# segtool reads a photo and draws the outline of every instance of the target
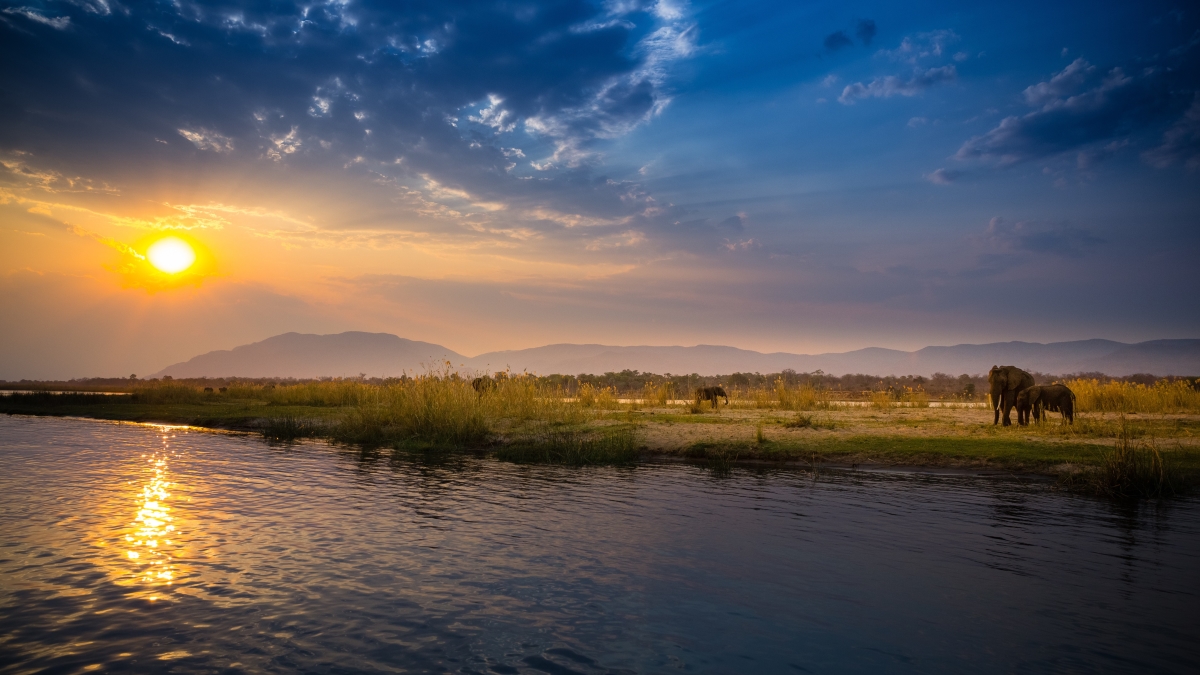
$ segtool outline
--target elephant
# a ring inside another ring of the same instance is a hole
[[[711,401],[713,409],[718,407],[718,399],[724,396],[726,405],[729,405],[729,399],[725,390],[720,386],[714,386],[710,387],[702,387],[697,389],[695,393],[696,402],[705,401]]]
[[[482,395],[484,392],[492,390],[496,387],[496,382],[490,377],[477,377],[472,382],[472,386],[475,391]]]
[[[1060,412],[1066,423],[1073,424],[1075,401],[1075,396],[1071,390],[1063,384],[1057,384],[1033,386],[1023,390],[1016,396],[1016,403],[1019,419],[1023,411],[1026,422],[1028,422],[1030,410],[1034,420],[1041,421],[1043,413],[1054,412]]]
[[[991,405],[994,412],[994,424],[999,424],[1003,410],[1003,426],[1011,426],[1010,413],[1015,404],[1017,394],[1035,384],[1033,378],[1029,373],[1014,366],[993,366],[989,373],[988,378]],[[1018,408],[1018,423],[1022,425],[1029,423],[1027,419]]]

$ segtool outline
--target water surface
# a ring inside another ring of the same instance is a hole
[[[737,470],[726,476],[684,464],[592,469],[517,466],[473,457],[443,462],[360,453],[319,443],[270,447],[255,438],[185,429],[64,419],[0,417],[0,672],[331,672],[599,673],[618,672],[1199,672],[1200,663],[1200,505],[1195,501],[1131,508],[1062,494],[1045,482],[959,476]]]

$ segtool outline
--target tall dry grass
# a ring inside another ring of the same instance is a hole
[[[1094,379],[1074,379],[1063,382],[1076,395],[1076,411],[1081,412],[1151,413],[1200,413],[1200,392],[1185,380],[1161,381],[1151,385],[1114,381],[1102,383]]]
[[[674,384],[670,382],[665,382],[658,384],[651,382],[646,382],[643,389],[642,398],[645,404],[661,407],[672,405],[675,398]]]
[[[870,395],[870,407],[877,409],[888,409],[892,407],[893,397],[891,393],[886,391],[872,391]]]
[[[1153,441],[1136,441],[1132,429],[1122,416],[1116,443],[1112,449],[1103,452],[1100,465],[1097,469],[1066,477],[1062,481],[1069,488],[1101,496],[1122,500],[1171,497],[1185,492],[1189,487],[1188,477],[1182,473],[1171,458],[1161,452]]]
[[[750,407],[761,409],[775,409],[793,411],[803,411],[828,408],[830,404],[830,396],[828,391],[815,388],[810,384],[801,384],[797,386],[790,386],[778,377],[770,387],[758,387],[750,388],[743,397],[740,390],[730,388],[731,403],[735,406]]]

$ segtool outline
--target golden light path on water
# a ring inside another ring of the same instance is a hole
[[[173,453],[169,442],[174,435],[173,427],[161,427],[161,449],[141,455],[147,475],[126,512],[132,518],[124,528],[114,549],[119,552],[124,570],[117,578],[119,584],[140,587],[141,595],[152,601],[157,600],[181,577],[181,570],[178,560],[182,548],[174,508],[171,503],[174,496],[172,490],[176,485],[171,481],[170,460]]]

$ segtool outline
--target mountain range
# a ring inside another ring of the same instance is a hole
[[[1008,342],[977,345],[933,346],[910,352],[880,348],[866,348],[848,352],[816,354],[764,353],[725,346],[622,346],[558,344],[522,350],[496,351],[469,358],[442,346],[382,333],[348,332],[330,335],[287,333],[229,350],[213,351],[164,368],[153,377],[294,377],[353,376],[386,377],[425,372],[449,361],[454,369],[481,372],[511,371],[541,374],[597,374],[628,369],[656,373],[716,375],[738,372],[821,371],[837,376],[853,373],[881,375],[981,374],[994,365],[1016,365],[1031,371],[1059,374],[1096,371],[1115,376],[1145,373],[1160,375],[1200,375],[1200,339],[1156,340],[1131,344],[1099,339],[1050,343]]]

